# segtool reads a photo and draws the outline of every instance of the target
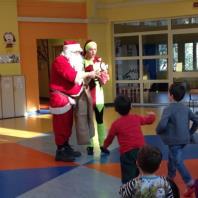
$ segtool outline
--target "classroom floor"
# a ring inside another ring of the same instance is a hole
[[[57,162],[54,160],[54,156],[56,148],[54,142],[51,124],[51,115],[47,114],[41,115],[33,115],[28,117],[0,120],[0,198],[12,198],[16,197],[25,198],[60,198],[64,197],[69,198],[119,198],[118,191],[121,184],[120,179],[119,154],[117,141],[115,139],[110,148],[111,152],[110,156],[101,156],[99,150],[97,143],[94,156],[87,156],[86,151],[86,146],[81,146],[76,144],[75,132],[72,136],[71,143],[74,147],[82,152],[82,156],[73,163]],[[136,113],[143,114],[150,110],[156,112],[157,116],[156,122],[152,125],[142,127],[147,142],[160,147],[163,153],[164,158],[158,174],[166,175],[166,169],[167,149],[155,133],[155,128],[164,107],[158,108],[146,108],[134,107],[133,110]],[[194,178],[198,178],[198,172],[196,167],[198,166],[198,145],[188,145],[185,149],[184,156],[186,160],[186,165]],[[106,128],[108,129],[117,116],[113,108],[106,108],[104,117]],[[177,175],[176,181],[182,193],[185,189],[184,185],[179,175]],[[97,142],[97,136],[94,140]]]

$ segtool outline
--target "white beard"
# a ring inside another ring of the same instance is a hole
[[[69,61],[71,65],[75,70],[79,72],[79,71],[83,71],[84,70],[83,59],[82,55],[79,53],[79,54],[71,52],[67,50],[68,51],[63,51],[62,54],[63,55],[67,58],[68,58]]]

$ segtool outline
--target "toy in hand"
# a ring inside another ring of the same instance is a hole
[[[108,67],[108,65],[103,62],[102,61],[100,66],[101,70],[98,76],[99,81],[101,85],[102,85],[106,84],[109,80],[109,75],[107,71]]]

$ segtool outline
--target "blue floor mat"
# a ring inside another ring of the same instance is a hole
[[[48,181],[62,174],[67,172],[72,169],[76,167],[60,167],[48,168],[30,169],[1,171],[0,172],[0,197],[3,198],[12,198],[17,196]]]

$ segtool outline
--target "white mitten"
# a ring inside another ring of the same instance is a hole
[[[101,62],[101,66],[100,64],[101,70],[105,71],[108,70],[108,64],[106,64],[103,62]]]

